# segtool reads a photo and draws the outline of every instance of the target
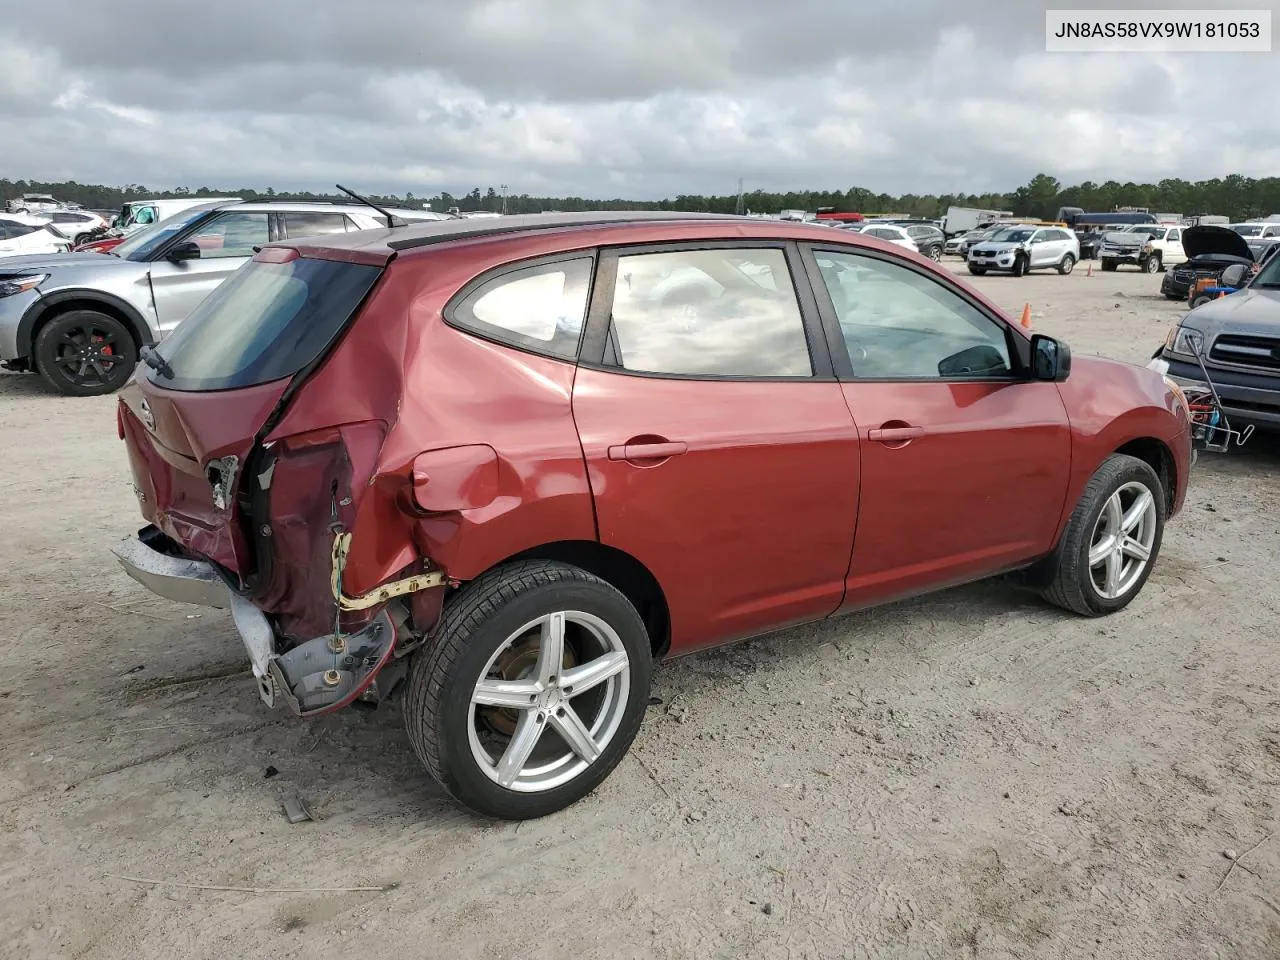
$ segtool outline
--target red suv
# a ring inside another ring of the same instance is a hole
[[[456,220],[268,245],[159,346],[121,396],[119,422],[146,528],[114,549],[130,574],[162,597],[230,608],[263,699],[305,718],[400,692],[410,738],[424,765],[458,801],[486,814],[522,819],[556,811],[591,791],[623,757],[641,724],[655,660],[1010,571],[1056,604],[1092,617],[1127,605],[1149,577],[1167,518],[1181,509],[1192,459],[1188,411],[1178,387],[1143,367],[1071,356],[1065,344],[1023,330],[975,292],[921,257],[867,237],[813,225],[729,217],[628,213]]]

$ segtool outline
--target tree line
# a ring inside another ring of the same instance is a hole
[[[938,218],[952,205],[1007,210],[1021,216],[1053,218],[1061,206],[1072,206],[1102,213],[1123,206],[1143,207],[1155,212],[1189,215],[1221,214],[1236,221],[1280,213],[1280,176],[1256,179],[1237,174],[1195,182],[1168,178],[1155,183],[1086,182],[1065,187],[1048,174],[1039,174],[1010,193],[892,195],[854,186],[848,190],[772,192],[757,189],[743,194],[710,195],[684,194],[656,201],[515,195],[503,196],[493,187],[456,195],[444,191],[433,196],[397,195],[371,196],[378,203],[419,207],[426,202],[436,211],[531,213],[634,209],[732,213],[737,212],[775,213],[785,209],[819,210],[825,208],[846,212],[885,213]],[[47,193],[90,209],[114,210],[133,199],[238,196],[246,200],[325,200],[349,202],[341,193],[276,192],[273,188],[214,189],[209,187],[157,190],[138,184],[115,186],[0,179],[0,198],[9,199],[28,193]]]

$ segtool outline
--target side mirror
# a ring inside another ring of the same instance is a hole
[[[1031,341],[1031,370],[1033,379],[1040,381],[1063,382],[1069,377],[1071,366],[1071,355],[1069,347],[1053,338],[1042,334],[1033,334]]]
[[[177,245],[166,255],[166,259],[176,262],[198,259],[201,257],[201,248],[193,241],[187,241]]]

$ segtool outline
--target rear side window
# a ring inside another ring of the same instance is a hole
[[[344,328],[380,274],[380,267],[298,257],[287,263],[250,262],[208,296],[158,349],[172,371],[172,378],[148,367],[146,373],[158,386],[179,390],[206,391],[240,388],[289,377],[317,359]]]
[[[348,220],[342,213],[286,212],[282,214],[287,234],[290,239],[343,233],[348,230]]]
[[[812,376],[812,367],[799,306],[784,252],[777,248],[691,250],[622,256],[618,261],[612,314],[610,354],[616,365],[633,372],[698,377],[794,378]]]
[[[585,317],[593,262],[589,256],[531,266],[502,273],[477,287],[447,313],[450,322],[478,335],[524,349],[566,359],[576,359]]]

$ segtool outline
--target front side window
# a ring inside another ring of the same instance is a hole
[[[836,313],[856,379],[984,379],[1009,377],[1013,370],[1006,329],[943,284],[905,267],[875,257],[815,250],[814,255]]]
[[[483,336],[518,347],[567,359],[576,358],[586,312],[593,261],[587,257],[532,266],[503,273],[473,290],[450,313],[449,319],[458,326]]]
[[[697,377],[795,378],[812,376],[812,366],[799,306],[784,252],[777,248],[691,250],[625,255],[618,259],[611,322],[608,357],[615,365],[632,372]]]
[[[201,249],[201,259],[252,257],[256,248],[269,243],[268,213],[258,213],[226,213],[212,219],[187,238],[188,242],[193,242]]]

